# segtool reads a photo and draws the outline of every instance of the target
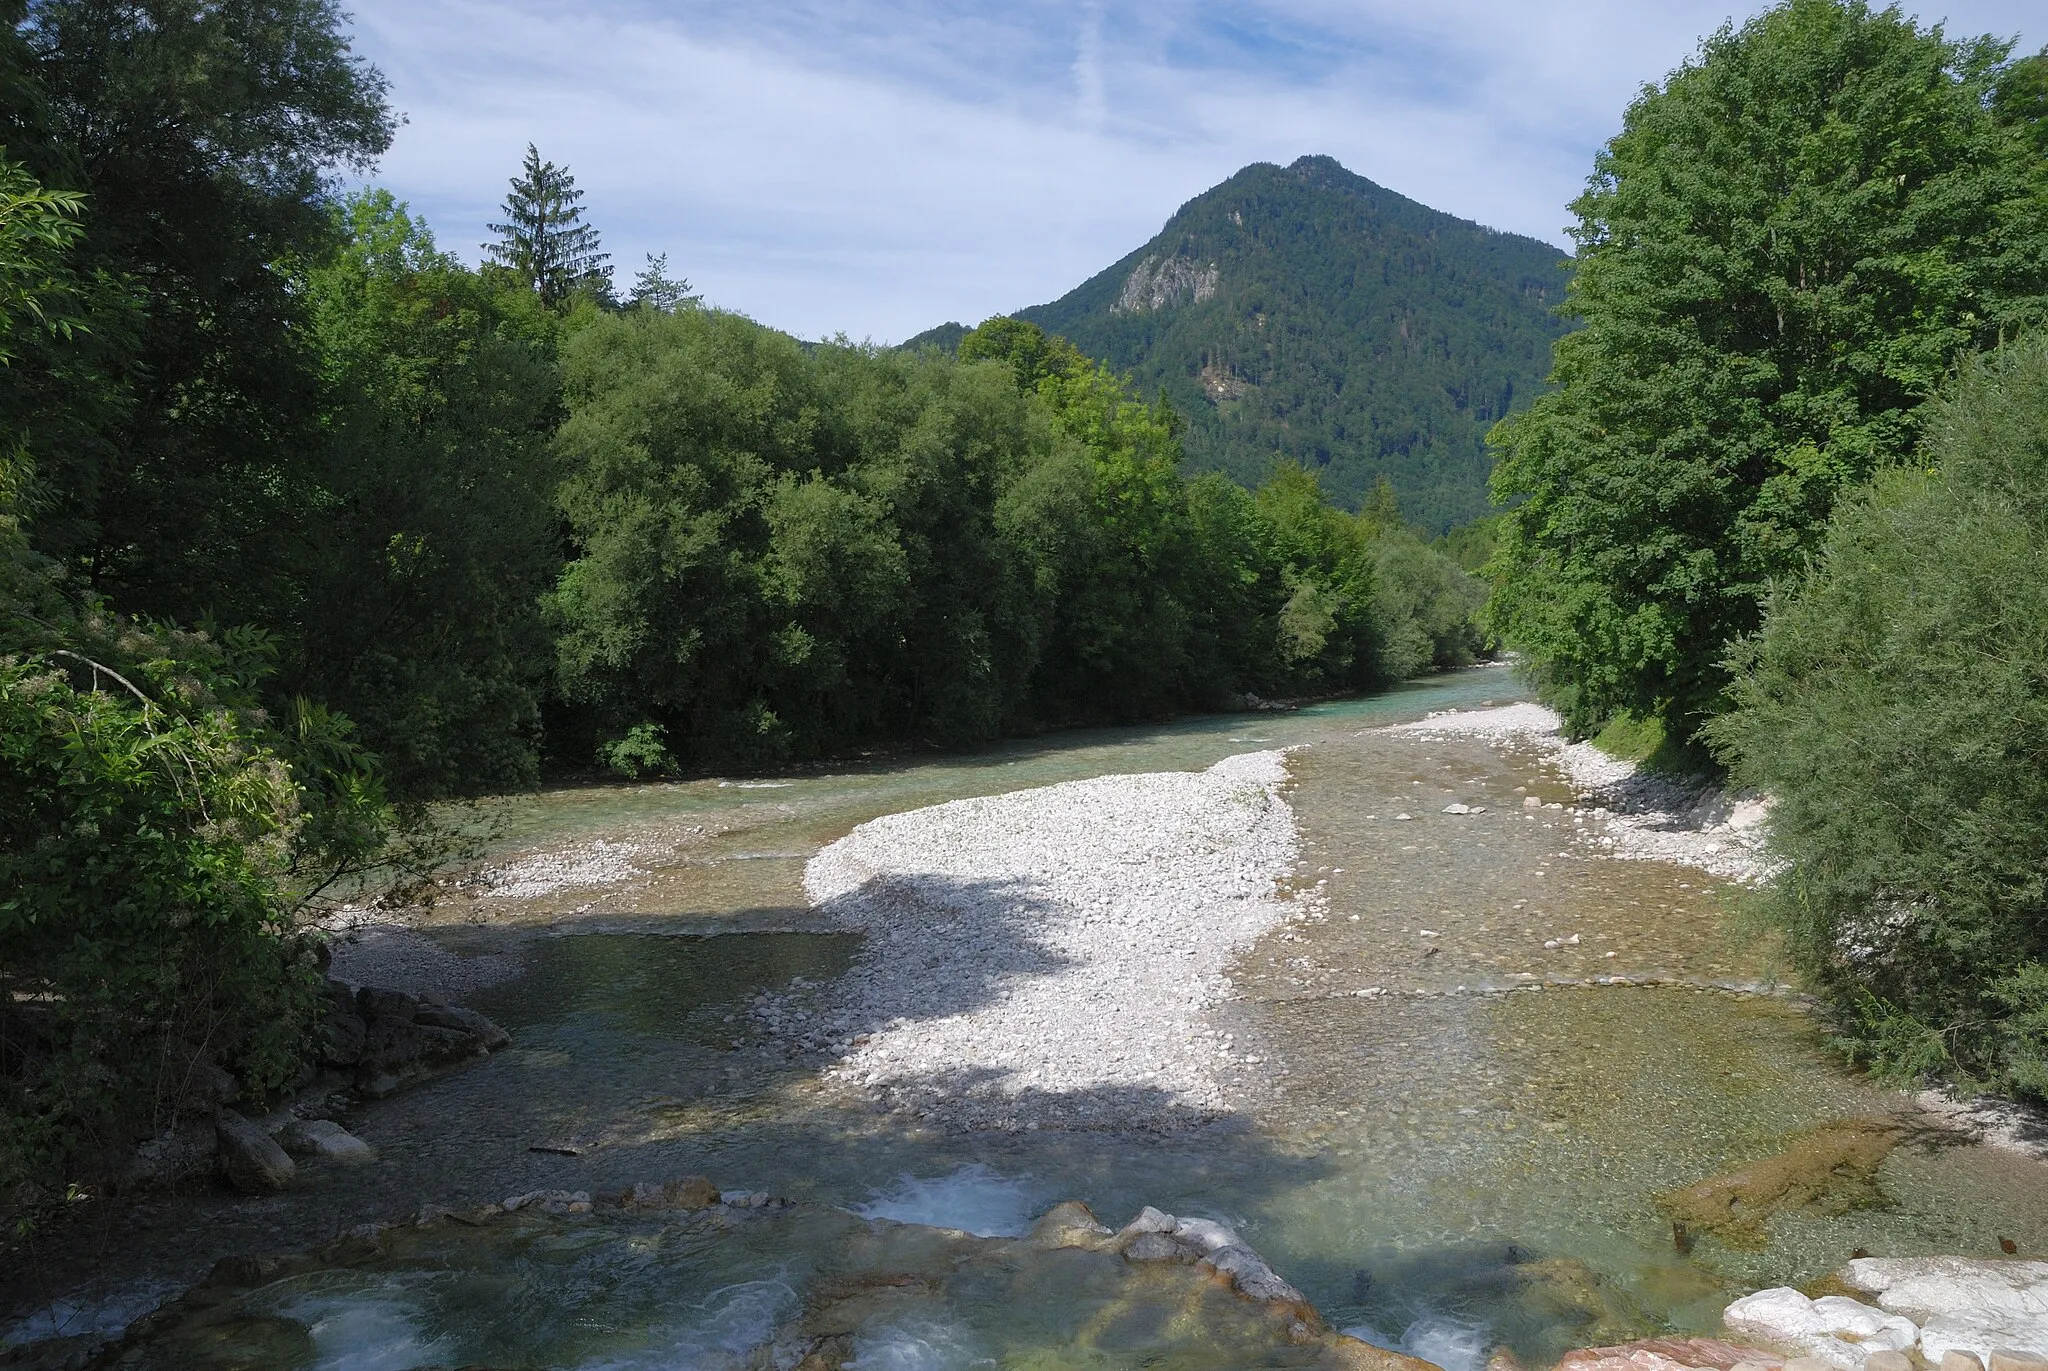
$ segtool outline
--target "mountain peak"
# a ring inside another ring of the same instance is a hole
[[[1285,166],[1255,162],[1181,206],[1156,237],[1060,299],[1018,313],[1126,372],[1147,392],[1161,387],[1190,423],[1186,439],[1190,462],[1255,484],[1279,457],[1321,470],[1327,490],[1348,504],[1361,500],[1381,474],[1391,479],[1409,519],[1440,528],[1487,512],[1485,430],[1542,388],[1553,340],[1567,327],[1552,314],[1566,281],[1558,248],[1439,212],[1359,176],[1328,156],[1311,154]]]

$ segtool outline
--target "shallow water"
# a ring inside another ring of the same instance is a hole
[[[1530,1359],[1649,1332],[1710,1330],[1733,1293],[1823,1275],[1860,1248],[1875,1253],[2048,1251],[2048,1169],[2030,1160],[1917,1134],[1880,1172],[1884,1204],[1841,1214],[1786,1215],[1754,1249],[1701,1238],[1683,1255],[1653,1196],[1769,1153],[1818,1122],[1897,1110],[1903,1101],[1842,1071],[1790,996],[1769,992],[1779,979],[1768,942],[1729,933],[1725,890],[1695,870],[1600,856],[1592,816],[1523,808],[1523,796],[1570,802],[1569,788],[1533,754],[1370,731],[1430,710],[1518,699],[1506,673],[1494,668],[1299,712],[1058,735],[958,758],[899,762],[757,782],[593,788],[503,802],[501,856],[551,850],[599,836],[631,845],[639,875],[522,899],[444,900],[435,934],[450,949],[514,958],[516,974],[472,999],[514,1032],[514,1045],[474,1069],[363,1109],[348,1122],[384,1160],[274,1199],[210,1203],[210,1251],[304,1243],[425,1202],[463,1206],[538,1188],[598,1191],[683,1174],[878,1216],[1009,1235],[1056,1200],[1078,1196],[1114,1225],[1144,1205],[1231,1222],[1336,1325],[1462,1369],[1502,1342]],[[816,1086],[816,1064],[763,1037],[745,1013],[755,992],[835,976],[859,951],[856,938],[816,930],[801,899],[801,866],[816,848],[878,813],[1112,772],[1197,768],[1238,752],[1288,745],[1304,854],[1297,884],[1328,883],[1328,918],[1271,934],[1243,958],[1215,1023],[1264,1059],[1247,1116],[1185,1133],[939,1134],[902,1118],[849,1109]],[[682,1339],[660,1261],[636,1269],[630,1300],[581,1281],[521,1285],[528,1315],[480,1342],[437,1347],[430,1268],[399,1266],[280,1294],[273,1317],[314,1340],[307,1367],[410,1366],[460,1358],[529,1365],[642,1366]],[[876,1325],[854,1365],[964,1365],[1059,1344],[1059,1334],[1029,1320],[996,1326]],[[803,1283],[801,1244],[735,1267],[715,1297],[691,1274],[689,1338],[773,1321]],[[179,1239],[195,1212],[177,1208],[121,1237],[129,1271],[191,1268],[206,1248]],[[571,1345],[518,1330],[589,1322],[603,1307],[604,1339]],[[997,1296],[962,1280],[947,1318]]]

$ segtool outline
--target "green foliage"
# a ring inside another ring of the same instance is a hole
[[[73,192],[50,191],[37,184],[25,168],[0,158],[0,366],[14,357],[13,330],[25,324],[69,339],[77,321],[52,309],[62,289],[62,254],[75,243],[80,232],[78,220],[85,198]]]
[[[334,167],[362,167],[387,146],[393,128],[381,77],[350,53],[332,0],[257,0],[207,6],[155,0],[44,0],[15,10],[0,46],[9,99],[0,104],[0,143],[44,185],[86,196],[85,233],[67,256],[75,311],[91,336],[24,349],[0,378],[0,426],[22,437],[36,457],[30,538],[130,612],[194,623],[210,612],[229,624],[272,620],[301,495],[291,454],[312,445],[319,391],[297,329],[299,310],[289,263],[322,254],[333,240],[324,191]]]
[[[1579,253],[1566,308],[1585,325],[1557,344],[1553,391],[1497,430],[1496,498],[1513,504],[1494,566],[1493,620],[1532,660],[1534,677],[1578,732],[1590,731],[1619,710],[1661,717],[1681,745],[1724,703],[1726,644],[1756,627],[1768,583],[1797,570],[1819,541],[1838,492],[1910,450],[1922,423],[1917,411],[1959,355],[1995,343],[2048,308],[2048,173],[2023,119],[1995,117],[1989,97],[2010,74],[2002,43],[1956,42],[1856,0],[1788,0],[1738,29],[1724,28],[1692,60],[1634,101],[1574,209]]]
[[[1884,469],[1870,487],[1844,498],[1809,579],[1773,600],[1760,633],[1733,657],[1732,710],[1707,730],[1739,781],[1774,795],[1770,841],[1787,869],[1765,901],[1804,968],[1841,1006],[1846,1037],[1870,1060],[1910,1075],[1941,1064],[2014,1089],[2043,1094],[2048,1014],[2048,828],[2048,579],[2048,343],[2038,339],[2008,346],[1965,367],[1951,394],[1922,411],[1926,436],[1918,462]]]
[[[608,299],[612,269],[596,228],[582,222],[582,195],[568,169],[542,160],[533,144],[528,145],[521,175],[514,177],[502,209],[505,222],[487,226],[498,238],[482,247],[490,261],[512,273],[550,307],[558,307],[582,292]]]
[[[1435,532],[1486,512],[1486,429],[1536,396],[1563,325],[1551,312],[1566,284],[1559,250],[1531,239],[1496,232],[1422,206],[1344,170],[1328,157],[1306,157],[1286,168],[1256,163],[1183,206],[1152,241],[1053,303],[1018,313],[1130,376],[1142,394],[1160,393],[1187,420],[1186,449],[1191,469],[1222,471],[1255,486],[1278,457],[1318,470],[1336,502],[1355,508],[1382,475],[1391,480],[1406,519]],[[946,344],[944,328],[912,341]]]
[[[564,344],[563,507],[575,548],[551,601],[562,690],[586,712],[591,747],[603,764],[629,773],[673,765],[766,764],[890,735],[956,744],[1056,722],[1143,717],[1229,701],[1236,693],[1325,694],[1470,659],[1472,582],[1404,530],[1384,536],[1329,505],[1311,472],[1285,465],[1256,497],[1217,477],[1183,480],[1176,417],[1036,327],[1002,318],[964,336],[959,358],[831,344],[808,349],[732,314],[694,309],[670,316],[647,310],[594,320]]]
[[[218,638],[125,622],[66,593],[59,568],[27,551],[11,508],[0,506],[0,568],[6,569],[0,636],[0,1203],[24,1202],[77,1174],[100,1175],[130,1145],[178,1120],[208,1088],[207,1063],[231,1070],[254,1098],[276,1090],[296,1077],[319,1009],[320,983],[311,945],[294,930],[298,907],[334,879],[374,859],[394,818],[344,722],[314,708],[299,711],[288,734],[267,728],[252,691],[269,668],[271,645],[261,633],[235,631]]]
[[[273,698],[311,697],[351,718],[395,793],[417,800],[521,788],[536,784],[540,692],[546,682],[549,644],[538,601],[560,570],[549,441],[559,418],[554,319],[531,292],[468,270],[437,249],[430,233],[385,191],[352,196],[334,209],[342,247],[304,275],[306,333],[322,369],[323,429],[299,477],[305,498],[288,567],[291,598],[272,621],[288,640]]]
[[[1464,570],[1471,573],[1481,573],[1492,560],[1498,548],[1506,516],[1497,514],[1456,526],[1435,540],[1432,545]]]
[[[1615,715],[1590,741],[1601,751],[1620,760],[1641,763],[1646,762],[1666,747],[1666,734],[1662,721],[1654,716],[1646,718],[1626,713]]]

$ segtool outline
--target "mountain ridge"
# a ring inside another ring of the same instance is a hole
[[[1153,238],[1056,300],[1015,312],[1130,376],[1144,394],[1162,391],[1189,422],[1185,439],[1190,469],[1219,469],[1250,485],[1260,481],[1276,460],[1294,460],[1319,471],[1333,499],[1356,507],[1382,475],[1392,482],[1406,519],[1436,531],[1487,513],[1485,431],[1501,417],[1524,406],[1545,384],[1552,344],[1569,326],[1552,312],[1565,293],[1567,256],[1556,246],[1463,220],[1377,185],[1325,156],[1304,156],[1287,167],[1256,162],[1183,204]],[[959,325],[944,325],[905,343],[957,346]]]

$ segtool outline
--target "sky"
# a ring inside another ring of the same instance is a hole
[[[1755,13],[1692,0],[1147,0],[1015,0],[1005,5],[903,0],[353,0],[354,47],[384,72],[404,124],[373,177],[426,217],[443,247],[473,262],[529,142],[574,174],[623,287],[654,252],[710,302],[800,336],[895,342],[949,319],[968,323],[1055,298],[1148,240],[1180,205],[1249,163],[1328,153],[1352,171],[1440,210],[1565,245],[1566,209],[1633,94],[1683,61],[1720,24]],[[1917,12],[1955,35],[1999,34],[2035,51],[2048,41],[2048,14],[2037,0],[1953,0]]]

